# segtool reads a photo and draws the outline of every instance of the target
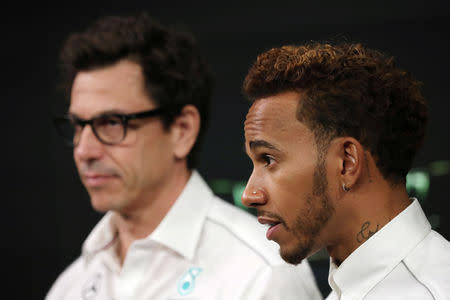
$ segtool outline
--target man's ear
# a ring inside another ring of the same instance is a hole
[[[195,106],[191,105],[187,105],[183,107],[180,113],[175,119],[171,126],[171,130],[173,149],[174,154],[176,159],[182,159],[186,158],[194,145],[200,130],[200,114],[198,110]]]
[[[350,190],[355,187],[362,173],[365,156],[363,147],[356,139],[349,137],[344,137],[340,142],[341,152],[340,150],[341,161],[340,170],[341,184],[344,191]]]

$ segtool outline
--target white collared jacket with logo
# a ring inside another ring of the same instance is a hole
[[[172,299],[233,300],[237,299],[248,300],[264,299],[269,300],[281,300],[322,299],[311,270],[306,261],[297,266],[288,265],[280,258],[277,245],[265,239],[265,227],[257,223],[254,217],[216,197],[195,170],[186,187],[174,205],[155,231],[146,238],[134,242],[130,247],[121,268],[114,253],[114,247],[116,240],[114,226],[112,222],[112,213],[107,213],[93,230],[84,243],[81,256],[66,269],[55,282],[47,295],[45,300],[109,300]]]

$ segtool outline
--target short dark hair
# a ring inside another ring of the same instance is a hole
[[[128,59],[138,64],[142,67],[146,90],[151,98],[159,105],[167,108],[166,112],[162,117],[162,121],[167,129],[185,105],[192,104],[199,110],[201,122],[200,132],[196,142],[187,159],[188,169],[196,166],[200,142],[208,123],[212,85],[212,78],[207,65],[201,56],[195,40],[187,30],[176,30],[162,25],[145,13],[141,13],[133,16],[107,16],[99,19],[84,31],[71,34],[63,46],[61,53],[61,65],[64,89],[69,93],[77,72],[96,69],[112,65],[123,59]]]
[[[289,91],[295,91],[304,93],[297,112],[298,120],[305,123],[313,132],[319,149],[326,149],[333,138],[344,136],[351,136],[358,140],[374,156],[378,168],[386,180],[395,185],[406,181],[406,176],[410,169],[417,151],[424,139],[427,116],[427,106],[421,91],[421,82],[417,81],[407,72],[398,68],[393,59],[374,49],[370,49],[358,43],[344,43],[332,45],[328,43],[310,42],[300,46],[286,46],[272,49],[261,54],[249,70],[243,84],[243,92],[251,101]]]

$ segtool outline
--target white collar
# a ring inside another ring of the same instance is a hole
[[[201,233],[203,225],[207,215],[213,194],[210,188],[198,173],[194,170],[188,182],[174,204],[156,229],[148,237],[133,242],[141,247],[156,242],[164,245],[190,260],[193,259]],[[94,256],[99,252],[114,244],[117,230],[112,220],[113,212],[108,212],[95,227],[84,242],[82,251],[87,263]]]
[[[201,176],[194,170],[192,175],[185,188],[166,216],[155,230],[150,236],[151,239],[165,245],[191,260],[194,256],[206,217],[210,206],[213,193]]]
[[[330,258],[330,268],[328,281],[333,290],[340,296],[344,293],[355,296],[366,294],[392,270],[397,264],[401,262],[410,251],[431,231],[431,227],[417,199],[415,199],[410,205],[348,256],[338,268]]]

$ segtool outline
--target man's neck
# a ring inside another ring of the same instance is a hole
[[[356,193],[352,198],[348,199],[346,204],[343,207],[346,219],[345,224],[342,229],[340,238],[334,244],[327,247],[327,249],[334,262],[338,265],[344,261],[347,257],[366,241],[406,208],[411,202],[404,186],[398,186],[392,187],[386,181],[378,185],[372,185],[372,189],[360,194]]]
[[[173,176],[170,176],[168,181],[166,181],[162,187],[153,193],[145,204],[126,212],[117,212],[114,216],[114,222],[116,226],[118,234],[118,242],[116,250],[121,264],[122,265],[129,247],[135,240],[143,239],[152,233],[158,226],[167,214],[185,187],[191,175],[191,170],[184,169],[185,171],[174,172]]]

